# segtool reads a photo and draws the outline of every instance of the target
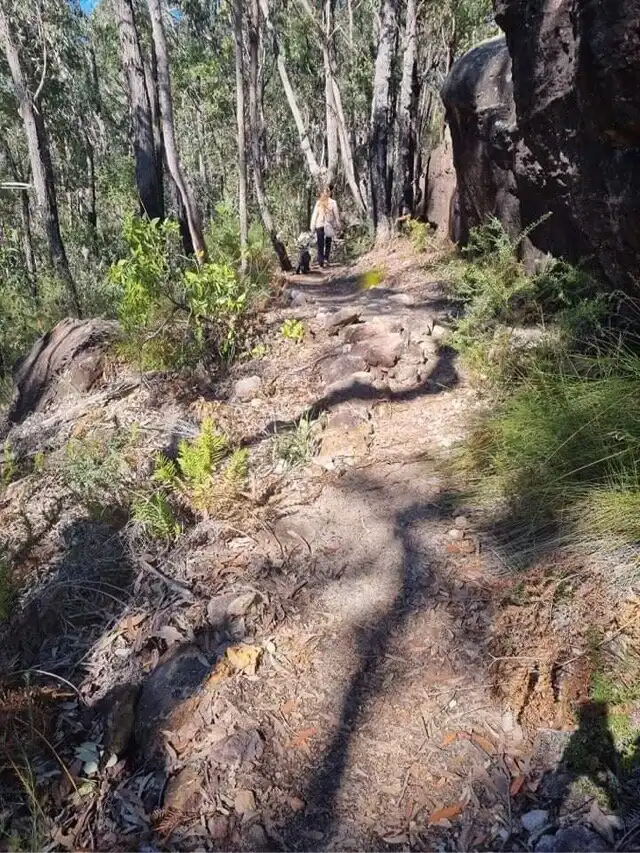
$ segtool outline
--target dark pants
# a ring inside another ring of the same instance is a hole
[[[329,262],[329,258],[332,244],[332,238],[325,235],[325,231],[324,227],[316,228],[318,263],[321,266]]]

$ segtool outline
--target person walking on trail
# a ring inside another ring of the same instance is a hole
[[[317,243],[318,263],[321,268],[328,264],[333,239],[341,227],[337,203],[331,196],[331,187],[324,187],[321,192],[315,205],[311,219],[310,230],[316,234]]]

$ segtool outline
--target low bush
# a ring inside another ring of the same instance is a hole
[[[119,293],[119,317],[126,339],[119,349],[125,358],[133,359],[144,369],[167,369],[187,366],[208,355],[227,361],[233,358],[242,339],[244,318],[248,303],[247,287],[229,262],[213,261],[200,266],[180,256],[177,224],[169,220],[160,223],[130,216],[125,222],[124,234],[129,253],[110,268],[110,280]]]

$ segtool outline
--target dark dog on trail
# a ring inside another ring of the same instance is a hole
[[[296,274],[309,274],[310,270],[311,256],[309,249],[309,245],[310,235],[302,233],[298,239],[298,244],[300,248],[300,252],[298,261],[298,265],[296,269]]]

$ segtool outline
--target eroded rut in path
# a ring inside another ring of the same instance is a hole
[[[112,849],[152,843],[156,848],[265,849],[490,849],[512,843],[511,789],[524,771],[522,732],[513,711],[501,706],[491,688],[496,609],[506,582],[476,529],[473,509],[459,506],[440,464],[482,404],[443,341],[450,308],[439,286],[402,242],[384,260],[386,275],[380,282],[369,272],[380,259],[368,258],[351,269],[293,280],[286,286],[284,305],[266,315],[267,354],[242,365],[209,403],[183,387],[171,389],[144,382],[133,394],[92,412],[90,397],[75,426],[135,422],[149,431],[139,455],[149,458],[208,414],[240,444],[250,449],[252,482],[231,515],[203,520],[162,555],[137,555],[121,530],[90,521],[50,488],[41,504],[31,502],[29,526],[42,532],[30,553],[43,580],[11,623],[5,654],[11,665],[51,672],[72,681],[81,695],[60,695],[47,737],[72,755],[69,777],[50,756],[49,832],[58,846]],[[4,524],[21,535],[18,491],[2,510]],[[279,333],[285,319],[302,323],[307,333],[300,344]],[[39,423],[36,415],[19,428],[24,441]],[[89,591],[81,601],[71,593],[71,581]],[[68,784],[73,775],[83,780],[80,794]],[[67,508],[50,520],[55,499]]]

